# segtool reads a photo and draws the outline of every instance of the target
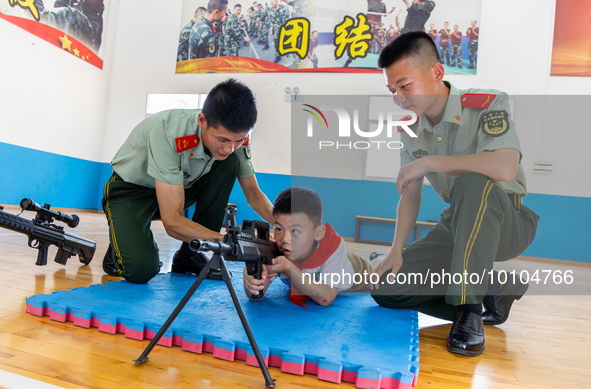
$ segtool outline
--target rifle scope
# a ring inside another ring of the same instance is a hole
[[[205,240],[197,239],[193,239],[189,244],[191,250],[196,251],[209,251],[214,253],[225,254],[233,252],[233,246],[222,242],[218,240],[212,242]]]
[[[46,216],[52,217],[59,221],[65,222],[68,227],[74,228],[78,225],[79,221],[79,217],[76,215],[70,215],[57,211],[50,210],[50,205],[46,204],[42,207],[30,198],[23,198],[20,203],[20,207],[24,210],[34,211],[42,214]]]

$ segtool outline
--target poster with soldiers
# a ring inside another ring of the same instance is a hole
[[[551,76],[591,77],[591,3],[587,0],[556,0],[556,6],[555,21],[551,69]]]
[[[248,2],[221,0],[184,0],[178,43],[176,73],[298,72],[339,72],[362,73],[379,72],[377,61],[381,50],[405,31],[424,31],[431,36],[438,48],[446,72],[450,74],[476,74],[478,61],[478,43],[481,0],[268,0]]]
[[[103,65],[101,46],[104,27],[103,15],[105,10],[104,0],[8,0],[0,3],[0,18],[19,27],[56,46],[65,52],[75,56],[101,69]]]

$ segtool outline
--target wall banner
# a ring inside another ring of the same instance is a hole
[[[102,69],[103,63],[99,53],[101,48],[103,27],[103,14],[105,9],[104,0],[0,0],[0,19],[13,24],[29,32],[67,52],[97,67]]]
[[[270,0],[241,3],[230,1],[226,9],[212,7],[220,1],[194,0],[184,0],[178,45],[176,73],[190,73],[291,72],[330,72],[369,73],[378,72],[377,62],[380,51],[404,31],[427,31],[435,41],[448,74],[476,74],[477,65],[480,10],[480,0],[284,0]]]
[[[556,8],[554,34],[551,69],[551,76],[564,76],[587,77],[591,77],[591,3],[587,0],[556,0]]]

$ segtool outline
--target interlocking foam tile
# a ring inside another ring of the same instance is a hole
[[[242,263],[227,263],[233,273],[233,282],[265,362],[269,366],[279,367],[281,371],[301,375],[307,373],[316,375],[320,379],[337,383],[342,381],[354,383],[358,388],[409,388],[416,385],[419,368],[418,316],[416,311],[387,309],[378,306],[369,295],[339,295],[330,307],[322,307],[309,300],[305,309],[288,301],[288,288],[278,280],[272,283],[264,299],[257,302],[250,301],[244,294],[242,284]],[[101,331],[113,334],[122,332],[127,337],[140,340],[152,339],[194,281],[194,276],[168,273],[160,274],[148,283],[140,285],[122,281],[33,296],[27,299],[27,312],[62,322],[69,321],[80,327],[96,327]],[[224,360],[244,360],[249,365],[258,365],[224,282],[205,280],[159,342],[166,346],[181,346],[183,350],[199,353],[208,352]]]

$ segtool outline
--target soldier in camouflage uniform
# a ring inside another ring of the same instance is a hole
[[[305,18],[309,20],[312,20],[313,7],[311,1],[312,0],[283,0],[293,7],[292,11],[291,18]],[[297,54],[290,54],[293,58],[293,63],[288,67],[295,68],[306,68],[306,60],[308,57],[301,59]],[[308,54],[310,54],[312,50],[310,47]],[[318,59],[316,58],[315,68],[317,64]]]
[[[242,23],[239,18],[241,11],[241,4],[235,5],[233,14],[229,17],[226,23],[225,37],[226,47],[228,51],[228,56],[238,56],[238,52],[240,45],[241,41],[250,42],[250,39],[246,36],[245,32],[242,27]]]
[[[43,0],[28,1],[34,4],[39,13],[40,21],[48,25],[56,28],[67,34],[68,34],[79,40],[85,45],[96,53],[99,49],[102,41],[103,24],[104,0],[98,0],[91,1],[87,0],[71,1],[73,0],[56,0],[52,9],[46,9]]]
[[[252,38],[256,37],[256,33],[255,26],[256,22],[255,15],[255,11],[254,7],[250,7],[248,10],[246,21],[247,21],[247,31],[250,37]]]
[[[215,31],[216,33],[217,30],[212,23],[221,21],[227,9],[228,0],[210,0],[208,4],[207,11],[205,15],[198,22],[193,25],[189,39],[189,59],[206,58],[216,56],[218,49]]]
[[[177,62],[187,60],[189,59],[189,41],[191,30],[195,23],[197,23],[206,12],[206,8],[202,7],[198,7],[196,11],[193,18],[189,22],[181,31],[179,38],[179,42],[177,56]]]
[[[281,28],[286,21],[290,18],[290,11],[286,6],[280,5],[278,0],[271,0],[270,17],[270,24],[272,31],[276,55],[274,62],[277,63],[281,60],[281,56],[278,50],[279,46],[279,40],[280,32]]]
[[[459,25],[454,25],[454,29],[451,35],[452,45],[452,53],[451,57],[452,61],[450,66],[455,67],[457,62],[458,68],[462,69],[462,45],[461,41],[462,37],[462,33],[459,29]]]
[[[224,40],[223,25],[224,19],[221,20],[223,21],[217,21],[212,23],[214,28],[214,33],[216,45],[216,55],[214,56],[223,56],[224,54],[225,45]]]
[[[257,7],[258,7],[259,21],[258,19],[259,37],[259,43],[264,45],[263,50],[269,50],[269,37],[270,19],[270,15],[268,9],[264,8],[262,4],[259,3]]]

